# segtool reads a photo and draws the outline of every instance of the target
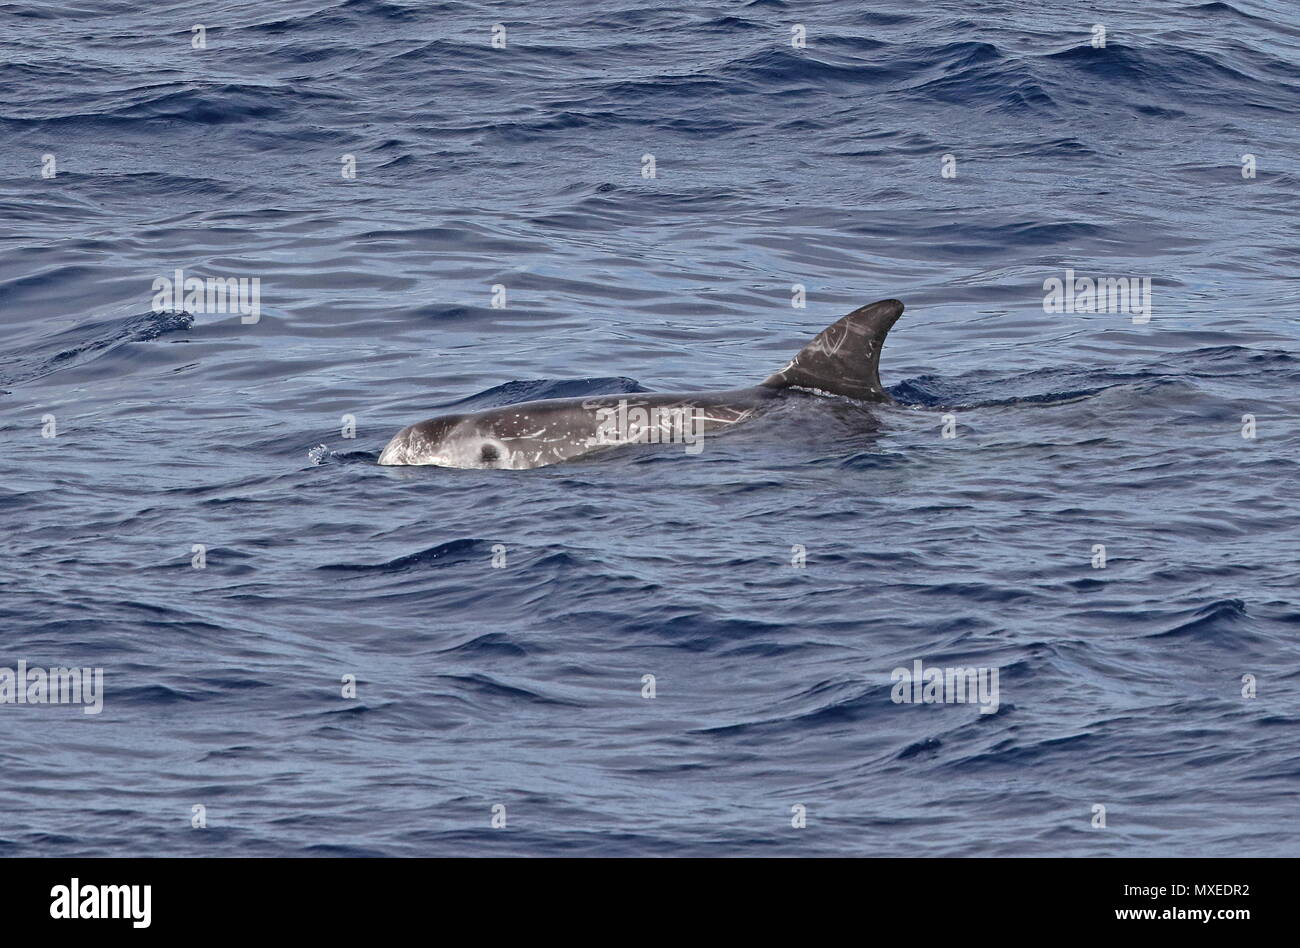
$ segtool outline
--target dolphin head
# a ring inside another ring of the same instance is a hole
[[[412,425],[399,431],[381,453],[379,460],[380,465],[430,465],[457,468],[495,468],[510,467],[510,450],[489,431],[484,431],[475,416],[464,414],[442,416]]]

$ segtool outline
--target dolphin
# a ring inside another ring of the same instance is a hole
[[[536,400],[473,412],[439,416],[404,428],[394,436],[379,456],[380,465],[431,465],[454,468],[495,469],[532,469],[578,458],[619,445],[643,443],[683,443],[688,454],[700,451],[704,435],[754,418],[786,392],[794,391],[880,403],[893,403],[879,380],[878,364],[885,337],[905,308],[900,301],[887,298],[852,311],[821,332],[784,367],[752,388],[671,394],[642,393]]]

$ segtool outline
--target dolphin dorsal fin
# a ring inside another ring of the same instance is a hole
[[[760,385],[775,388],[798,388],[845,396],[866,401],[893,401],[884,390],[878,375],[879,358],[887,333],[904,311],[903,303],[895,299],[886,299],[864,306],[844,316],[824,330],[799,352],[789,364],[763,381]]]

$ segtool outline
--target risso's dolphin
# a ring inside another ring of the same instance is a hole
[[[905,309],[901,302],[890,298],[856,309],[821,332],[784,367],[754,387],[733,390],[676,394],[643,393],[537,400],[474,412],[439,416],[410,426],[397,433],[380,454],[380,465],[432,465],[455,468],[532,469],[580,457],[615,446],[639,443],[681,443],[690,454],[701,450],[703,434],[750,420],[789,390],[846,397],[869,402],[892,402],[879,380],[878,363],[886,334]]]

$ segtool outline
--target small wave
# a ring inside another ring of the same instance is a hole
[[[191,330],[195,317],[188,313],[148,312],[120,319],[103,321],[76,326],[39,343],[16,350],[0,364],[0,383],[12,385],[43,378],[57,371],[88,362],[129,343],[153,341],[171,333]]]
[[[1062,86],[1077,86],[1081,81],[1096,80],[1104,83],[1111,95],[1161,95],[1166,107],[1173,101],[1189,107],[1224,104],[1240,110],[1292,111],[1296,90],[1293,80],[1300,79],[1300,71],[1285,61],[1258,52],[1250,57],[1237,56],[1230,62],[1223,54],[1172,44],[1137,47],[1109,41],[1104,49],[1095,49],[1085,43],[1042,56],[1040,61],[1051,66]]]
[[[297,113],[309,104],[317,109],[346,100],[340,94],[275,84],[174,82],[115,91],[100,102],[81,97],[62,107],[54,101],[39,105],[22,105],[19,113],[0,117],[0,125],[37,128],[47,133],[80,128],[93,129],[104,126],[135,128],[146,122],[155,127],[158,122],[212,126],[258,121],[270,121]]]
[[[330,564],[317,567],[318,571],[361,573],[402,573],[425,568],[445,567],[469,562],[473,558],[481,558],[486,548],[486,540],[464,538],[451,541],[378,564]]]
[[[1239,346],[1219,346],[1192,350],[1181,355],[1175,375],[1164,361],[1106,368],[1070,369],[1053,368],[1030,371],[1011,378],[989,370],[949,376],[925,375],[907,379],[888,388],[892,397],[902,405],[928,409],[969,409],[1009,406],[1055,406],[1084,400],[1120,387],[1136,386],[1146,391],[1167,386],[1189,387],[1201,380],[1211,380],[1239,374],[1258,379],[1262,372],[1277,371],[1291,377],[1300,358],[1281,350],[1262,350]]]
[[[1151,634],[1146,638],[1183,638],[1203,641],[1226,646],[1231,642],[1240,642],[1243,637],[1254,637],[1249,628],[1251,622],[1245,601],[1238,599],[1223,599],[1195,610],[1191,618],[1166,630]]]

